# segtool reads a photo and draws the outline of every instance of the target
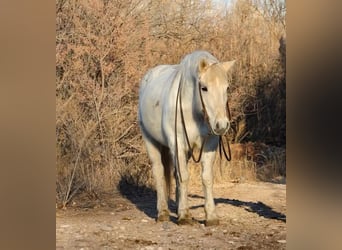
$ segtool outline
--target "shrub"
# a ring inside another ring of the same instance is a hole
[[[137,123],[137,108],[139,81],[148,69],[158,64],[178,64],[184,55],[196,49],[204,49],[209,51],[221,61],[237,59],[237,65],[233,76],[234,82],[229,95],[235,130],[230,136],[233,142],[260,141],[272,145],[285,146],[285,82],[284,57],[279,58],[279,39],[284,34],[285,28],[283,12],[272,11],[282,7],[282,1],[236,1],[230,8],[215,5],[212,1],[199,1],[97,0],[56,0],[56,146],[57,202],[65,206],[79,192],[101,192],[113,190],[122,178],[130,182],[143,185],[151,185],[152,181],[149,163]]]

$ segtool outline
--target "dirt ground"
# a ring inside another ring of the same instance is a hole
[[[198,185],[189,187],[189,203],[192,214],[196,222],[194,225],[184,225],[180,226],[176,224],[175,203],[170,201],[172,217],[170,222],[157,223],[155,220],[156,216],[156,194],[152,189],[134,187],[124,184],[114,193],[91,198],[73,202],[71,207],[56,210],[56,249],[170,249],[286,249],[286,185],[263,182],[255,182],[251,183],[227,183],[214,185],[214,196],[218,214],[220,218],[220,226],[204,227],[204,200],[202,188]]]

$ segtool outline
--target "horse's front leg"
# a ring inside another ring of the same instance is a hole
[[[213,166],[215,158],[217,146],[218,146],[218,138],[214,137],[208,140],[205,146],[201,161],[202,169],[202,181],[205,198],[205,209],[206,219],[205,224],[206,226],[217,225],[219,224],[219,220],[216,211],[213,195]]]
[[[178,224],[182,225],[187,224],[192,224],[193,222],[192,217],[189,210],[188,203],[188,185],[189,179],[188,164],[187,166],[188,160],[183,152],[184,151],[180,151],[178,155],[178,159],[177,161],[177,156],[175,154],[176,176],[176,184],[177,188],[176,192],[178,207],[177,211],[178,217]],[[179,171],[178,173],[176,172]]]

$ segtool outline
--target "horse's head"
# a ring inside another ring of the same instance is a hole
[[[230,126],[230,121],[228,115],[228,107],[227,103],[228,101],[227,92],[229,85],[229,76],[231,69],[235,62],[236,61],[231,61],[219,63],[210,64],[206,59],[202,59],[199,64],[198,69],[199,78],[198,79],[199,89],[201,101],[203,106],[204,112],[207,117],[209,124],[213,133],[217,135],[222,135],[227,132]]]

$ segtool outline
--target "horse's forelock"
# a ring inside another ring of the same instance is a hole
[[[192,79],[194,80],[199,78],[199,68],[202,61],[205,60],[205,62],[208,66],[209,67],[215,64],[217,64],[220,62],[213,55],[206,51],[197,51],[184,57],[180,64],[180,69],[183,76],[183,79],[188,79],[188,80]]]

